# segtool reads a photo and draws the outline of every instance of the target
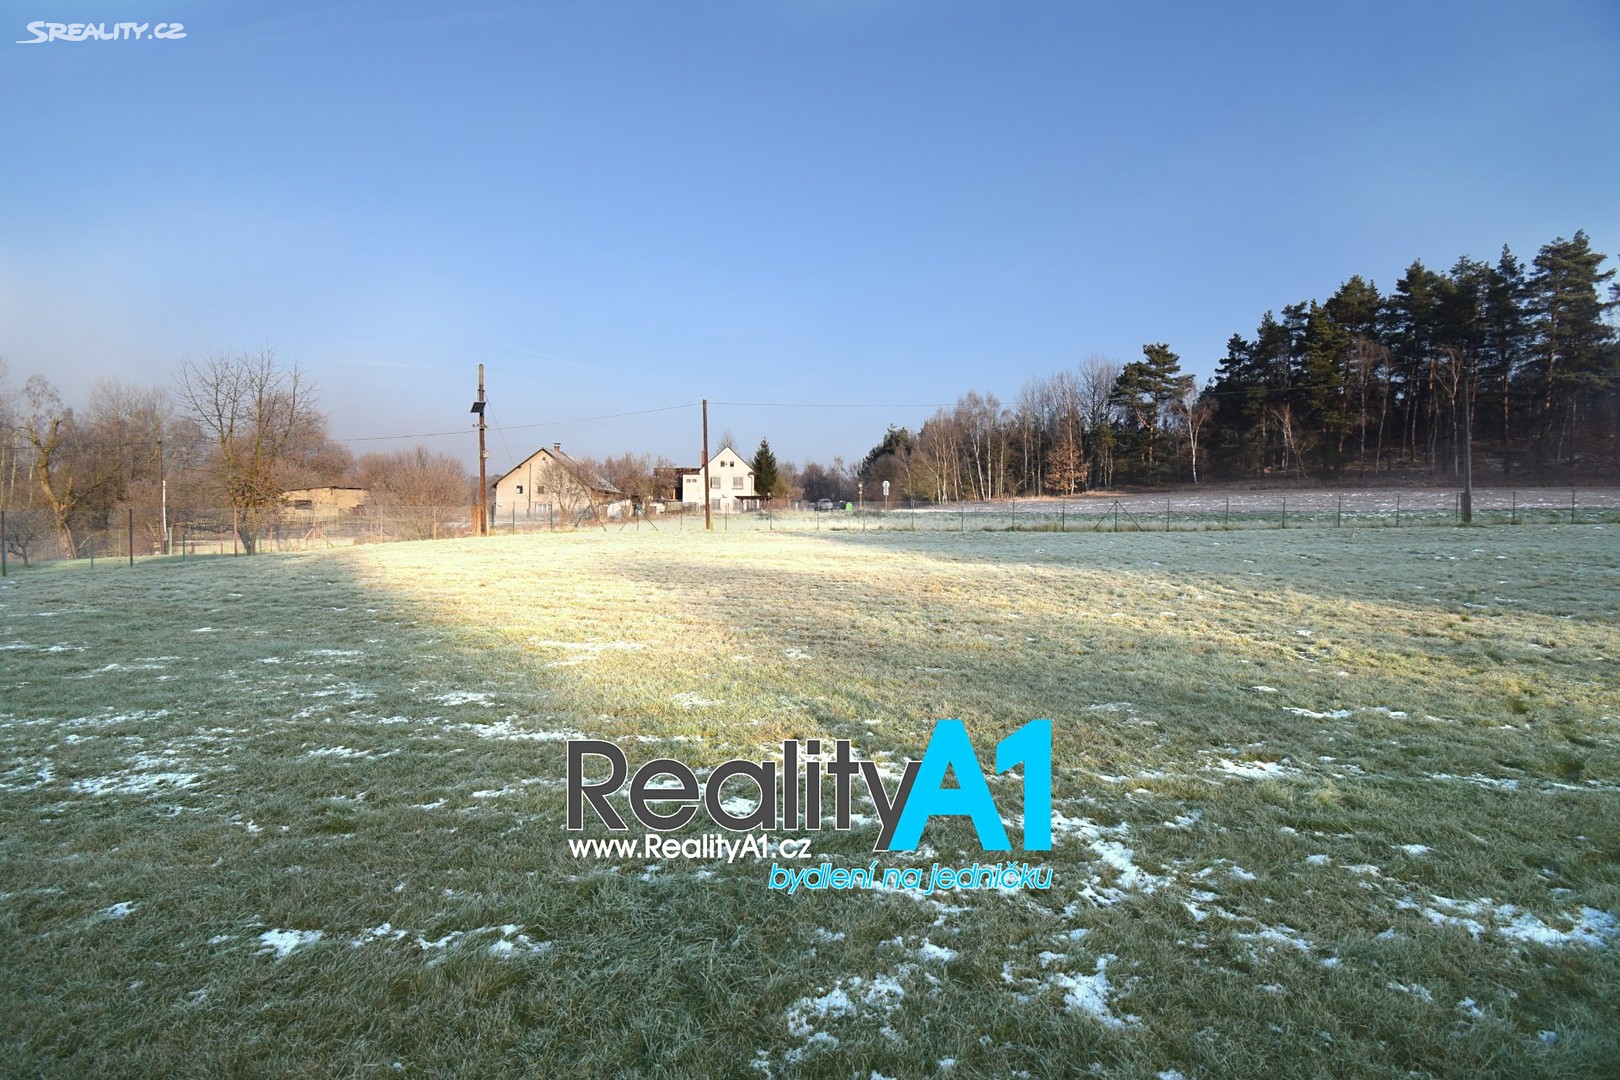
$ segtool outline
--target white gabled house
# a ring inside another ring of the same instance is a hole
[[[583,463],[562,451],[559,442],[548,448],[542,447],[491,484],[491,515],[494,526],[509,521],[517,523],[545,522],[557,525],[572,524],[595,514],[608,518],[616,518],[628,513],[629,502],[622,492]]]
[[[709,460],[707,500],[712,510],[719,513],[731,513],[758,509],[761,497],[755,490],[755,473],[749,464],[729,446],[722,449]],[[699,468],[677,468],[676,473],[679,486],[677,494],[680,502],[685,505],[702,506],[705,501],[703,470]]]

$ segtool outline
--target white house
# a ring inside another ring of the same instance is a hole
[[[505,522],[542,522],[563,525],[590,518],[592,511],[605,517],[620,517],[629,504],[622,492],[583,463],[563,452],[558,442],[550,448],[540,448],[492,483],[491,516],[495,525]]]
[[[713,512],[728,513],[758,509],[761,496],[755,492],[755,474],[751,466],[728,445],[709,460],[708,502]],[[703,472],[702,468],[684,468],[677,470],[680,503],[701,507],[704,502]]]

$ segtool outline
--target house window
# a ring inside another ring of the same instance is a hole
[[[711,508],[715,510],[721,510],[721,498],[715,498],[711,500]]]
[[[739,476],[733,476],[732,481],[732,488],[735,490],[739,490],[743,488],[743,478]]]
[[[711,477],[710,484],[711,489],[718,490],[721,486],[721,481],[719,477]]]
[[[516,485],[516,494],[522,495],[524,490],[522,485]]]
[[[313,500],[296,500],[293,504],[295,510],[304,511],[313,511]]]

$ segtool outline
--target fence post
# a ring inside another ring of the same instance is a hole
[[[1571,489],[1570,498],[1570,524],[1576,524],[1576,493],[1574,489]]]
[[[8,573],[7,562],[7,547],[8,535],[6,527],[6,511],[0,508],[0,578],[6,577]]]
[[[1170,532],[1171,506],[1171,499],[1167,496],[1165,518],[1166,532]]]
[[[965,504],[959,502],[959,532],[965,533]]]
[[[1118,500],[1116,499],[1113,505],[1113,515],[1114,517],[1113,530],[1116,534],[1119,530],[1119,509],[1120,509]]]
[[[134,541],[133,518],[133,510],[131,507],[128,511],[128,540],[129,566],[133,568],[134,560]]]
[[[1230,497],[1225,497],[1225,507],[1223,515],[1223,529],[1230,529]]]
[[[1286,497],[1282,497],[1281,528],[1285,530],[1287,526],[1286,503]]]
[[[1342,528],[1342,505],[1343,499],[1342,494],[1337,496],[1336,519],[1336,528]]]
[[[1401,497],[1400,493],[1397,493],[1396,497],[1395,518],[1395,526],[1397,529],[1400,527]]]
[[[1066,504],[1060,502],[1060,533],[1066,532]]]
[[[1515,525],[1519,524],[1518,519],[1516,501],[1516,488],[1510,492],[1510,524]]]

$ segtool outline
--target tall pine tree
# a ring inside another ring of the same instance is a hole
[[[766,498],[771,498],[781,493],[784,486],[777,462],[766,438],[762,438],[752,463],[755,475],[755,492]]]
[[[1578,231],[1572,241],[1559,238],[1542,247],[1534,261],[1536,272],[1529,283],[1535,323],[1537,363],[1535,378],[1540,395],[1537,437],[1538,458],[1556,463],[1575,457],[1579,451],[1585,409],[1612,387],[1620,366],[1616,361],[1615,332],[1602,318],[1616,303],[1600,299],[1600,287],[1615,276],[1615,270],[1598,271],[1606,256],[1591,250],[1585,232]]]
[[[1113,401],[1126,413],[1137,441],[1138,459],[1141,470],[1138,479],[1147,482],[1157,482],[1166,470],[1163,456],[1159,452],[1161,428],[1170,406],[1177,396],[1180,371],[1179,357],[1164,343],[1143,345],[1144,359],[1126,364],[1114,386]]]

